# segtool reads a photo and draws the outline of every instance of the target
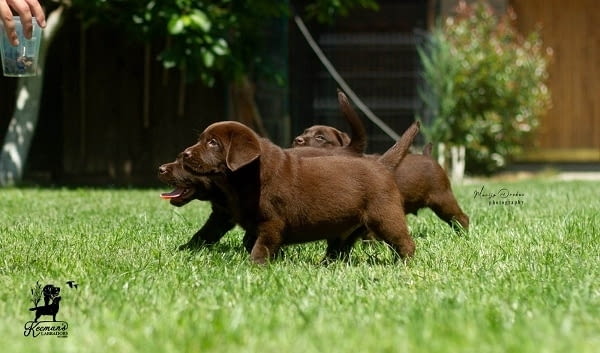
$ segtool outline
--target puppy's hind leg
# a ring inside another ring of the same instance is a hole
[[[327,244],[328,244],[326,253],[325,257],[322,261],[322,263],[327,263],[333,260],[348,260],[352,249],[357,240],[363,238],[368,234],[368,230],[363,226],[361,226],[353,231],[347,236],[343,236],[335,238],[328,239]]]
[[[469,217],[463,212],[451,191],[449,191],[436,197],[431,201],[429,206],[439,218],[443,220],[455,230],[460,233],[462,231],[468,231],[469,223]]]
[[[338,260],[348,260],[349,258],[351,249],[354,242],[350,242],[342,237],[338,237],[334,238],[327,239],[327,248],[325,257],[321,261],[322,264],[327,264],[333,261]]]
[[[367,227],[378,237],[387,243],[402,259],[407,260],[413,256],[415,251],[415,244],[409,233],[404,213],[401,207],[390,207],[385,212],[377,213],[375,217],[368,218]]]

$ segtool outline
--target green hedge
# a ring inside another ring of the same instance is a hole
[[[539,117],[546,113],[551,104],[550,93],[546,85],[548,74],[547,70],[551,51],[543,47],[538,30],[524,37],[517,33],[513,24],[516,17],[511,10],[501,16],[495,15],[487,3],[479,2],[474,5],[460,4],[454,16],[448,17],[434,28],[425,43],[418,48],[422,64],[424,85],[420,93],[431,121],[424,130],[429,141],[466,146],[466,170],[472,174],[489,174],[503,167],[510,158],[516,156],[530,140],[539,123]]]

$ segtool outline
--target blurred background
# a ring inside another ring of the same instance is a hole
[[[19,98],[34,79],[42,83],[38,96],[30,89],[30,104],[39,104],[36,117],[30,117],[31,143],[23,158],[22,175],[14,179],[18,182],[57,185],[157,185],[156,167],[173,160],[179,151],[194,143],[198,134],[211,122],[236,119],[247,123],[283,147],[289,147],[293,137],[312,124],[328,124],[347,131],[347,124],[339,117],[335,82],[306,42],[293,20],[294,10],[303,18],[319,46],[348,84],[371,110],[399,135],[417,118],[431,125],[438,115],[422,96],[427,90],[419,48],[426,52],[430,34],[450,16],[472,12],[455,0],[389,0],[241,1],[235,6],[224,0],[209,6],[199,1],[182,1],[182,8],[153,1],[72,1],[44,1],[47,15],[61,13],[54,37],[46,41],[47,49],[43,75],[26,79],[0,77],[0,145],[9,142],[9,124],[20,108]],[[495,0],[487,2],[498,18],[508,13],[516,30],[525,35],[535,30],[549,59],[540,78],[552,97],[543,113],[536,117],[536,129],[517,145],[523,150],[513,156],[501,156],[506,161],[491,169],[470,171],[487,174],[509,169],[554,167],[571,169],[598,170],[600,163],[600,36],[600,3],[592,0]],[[394,140],[365,118],[369,139],[369,152],[384,152]],[[245,23],[232,22],[243,14],[247,14]],[[222,19],[224,9],[237,15]],[[417,142],[419,146],[429,141],[425,134]],[[503,131],[496,132],[501,141]]]

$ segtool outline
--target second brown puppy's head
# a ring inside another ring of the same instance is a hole
[[[257,134],[248,127],[238,122],[232,121],[224,121],[215,123],[206,128],[199,138],[197,143],[182,152],[183,164],[185,168],[194,174],[199,175],[208,175],[223,174],[231,171],[235,171],[257,159],[261,154],[260,139]]]
[[[333,127],[321,125],[316,125],[307,129],[300,135],[293,140],[292,147],[308,147],[327,148],[346,147],[347,151],[351,151],[358,154],[364,153],[367,145],[367,133],[363,123],[356,111],[352,107],[346,95],[340,90],[337,91],[338,101],[341,113],[349,125],[351,133],[349,135]]]
[[[345,133],[331,126],[319,125],[314,125],[304,130],[302,134],[296,137],[292,143],[292,147],[304,147],[308,146],[315,147],[334,147],[345,146],[350,143],[350,137]]]

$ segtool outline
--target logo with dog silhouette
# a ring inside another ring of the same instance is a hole
[[[35,286],[31,288],[31,301],[34,305],[28,309],[34,316],[32,321],[27,321],[24,326],[24,336],[38,337],[39,336],[52,336],[64,338],[68,336],[68,322],[57,320],[62,299],[61,294],[61,288],[52,284],[48,284],[43,286],[37,281]],[[77,288],[77,284],[73,281],[68,281],[69,288]],[[43,305],[40,303],[43,298]]]

